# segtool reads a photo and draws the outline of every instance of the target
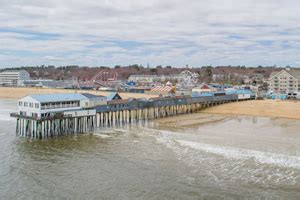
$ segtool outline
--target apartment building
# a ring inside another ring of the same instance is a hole
[[[300,91],[300,69],[291,68],[287,68],[287,69],[276,72],[271,73],[270,77],[269,78],[269,91],[271,91],[277,93],[285,93],[296,92]]]
[[[21,86],[24,82],[25,80],[29,80],[30,79],[30,75],[27,71],[23,70],[17,70],[19,71],[13,70],[15,71],[11,70],[12,71],[5,71],[0,73],[0,85],[5,86],[14,86],[12,87]]]

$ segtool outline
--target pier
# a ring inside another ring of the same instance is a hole
[[[12,113],[11,116],[17,119],[16,126],[16,134],[26,138],[41,139],[51,137],[55,137],[67,135],[73,135],[91,132],[97,128],[120,126],[127,124],[136,123],[142,120],[149,120],[196,112],[203,109],[221,104],[239,101],[238,95],[231,95],[200,97],[182,96],[162,98],[141,99],[115,100],[109,101],[102,105],[90,106],[86,108],[59,111],[49,114],[41,114],[41,116],[26,116],[22,115],[22,111],[18,113]],[[58,105],[54,108],[60,108],[63,104]]]

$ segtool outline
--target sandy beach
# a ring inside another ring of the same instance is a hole
[[[221,105],[202,110],[197,113],[186,115],[182,115],[169,118],[159,119],[158,122],[172,126],[172,124],[180,126],[189,126],[195,124],[203,123],[207,123],[211,121],[221,120],[227,115],[243,115],[280,118],[300,119],[300,101],[290,101],[268,100],[259,100],[255,101],[249,101],[235,102]],[[76,92],[75,90],[55,89],[33,88],[16,88],[0,87],[0,98],[18,99],[31,94],[39,94],[62,93],[72,93]],[[156,97],[156,95],[143,94],[133,93],[120,93],[123,99],[134,98],[147,98]],[[109,96],[110,92],[97,91],[89,90],[77,90],[78,93],[89,93],[97,95]]]
[[[249,101],[235,102],[221,105],[202,110],[197,113],[185,115],[181,115],[173,117],[165,118],[157,120],[160,124],[165,125],[171,127],[186,127],[196,125],[205,124],[218,121],[223,120],[229,115],[242,115],[263,117],[282,118],[291,119],[295,119],[300,120],[300,101],[287,101],[265,100],[258,100],[256,101]]]
[[[18,99],[31,94],[41,94],[60,93],[72,93],[76,92],[75,90],[63,89],[55,89],[35,88],[16,88],[4,87],[0,87],[0,98]],[[145,98],[158,97],[155,95],[144,94],[132,93],[119,93],[123,99],[134,98]],[[78,93],[91,93],[89,94],[108,96],[111,92],[96,91],[90,90],[77,90]]]

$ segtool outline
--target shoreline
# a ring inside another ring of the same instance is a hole
[[[254,100],[252,101],[246,101],[236,102],[225,104],[220,105],[205,109],[195,113],[189,114],[180,115],[172,117],[159,119],[156,120],[160,125],[175,128],[187,128],[193,126],[205,124],[218,122],[224,120],[228,117],[241,116],[262,117],[266,117],[270,118],[279,119],[300,120],[300,101],[287,101],[265,100]]]
[[[208,108],[192,114],[181,115],[155,120],[160,124],[168,124],[171,126],[182,127],[205,123],[210,122],[215,122],[221,120],[222,116],[237,116],[235,115],[246,116],[266,117],[275,118],[282,118],[289,119],[300,120],[300,101],[295,101],[265,100],[255,100],[251,101],[246,101],[234,102],[220,105]],[[76,92],[76,90],[69,89],[59,89],[37,88],[20,88],[4,87],[0,87],[0,98],[10,100],[16,100],[30,94],[39,94],[62,93],[72,93]],[[134,98],[146,98],[157,97],[157,95],[142,94],[136,93],[121,93],[120,94],[123,99]],[[91,93],[89,94],[108,96],[111,92],[102,91],[86,90],[77,90],[77,93]],[[210,116],[208,120],[207,116]]]

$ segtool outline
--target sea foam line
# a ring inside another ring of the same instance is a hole
[[[223,156],[226,158],[231,159],[248,159],[253,158],[257,161],[261,163],[272,164],[274,164],[281,167],[290,167],[300,169],[300,157],[274,153],[246,149],[242,149],[231,147],[223,147],[207,144],[195,142],[179,140],[175,140],[182,146],[183,146],[198,150]]]

